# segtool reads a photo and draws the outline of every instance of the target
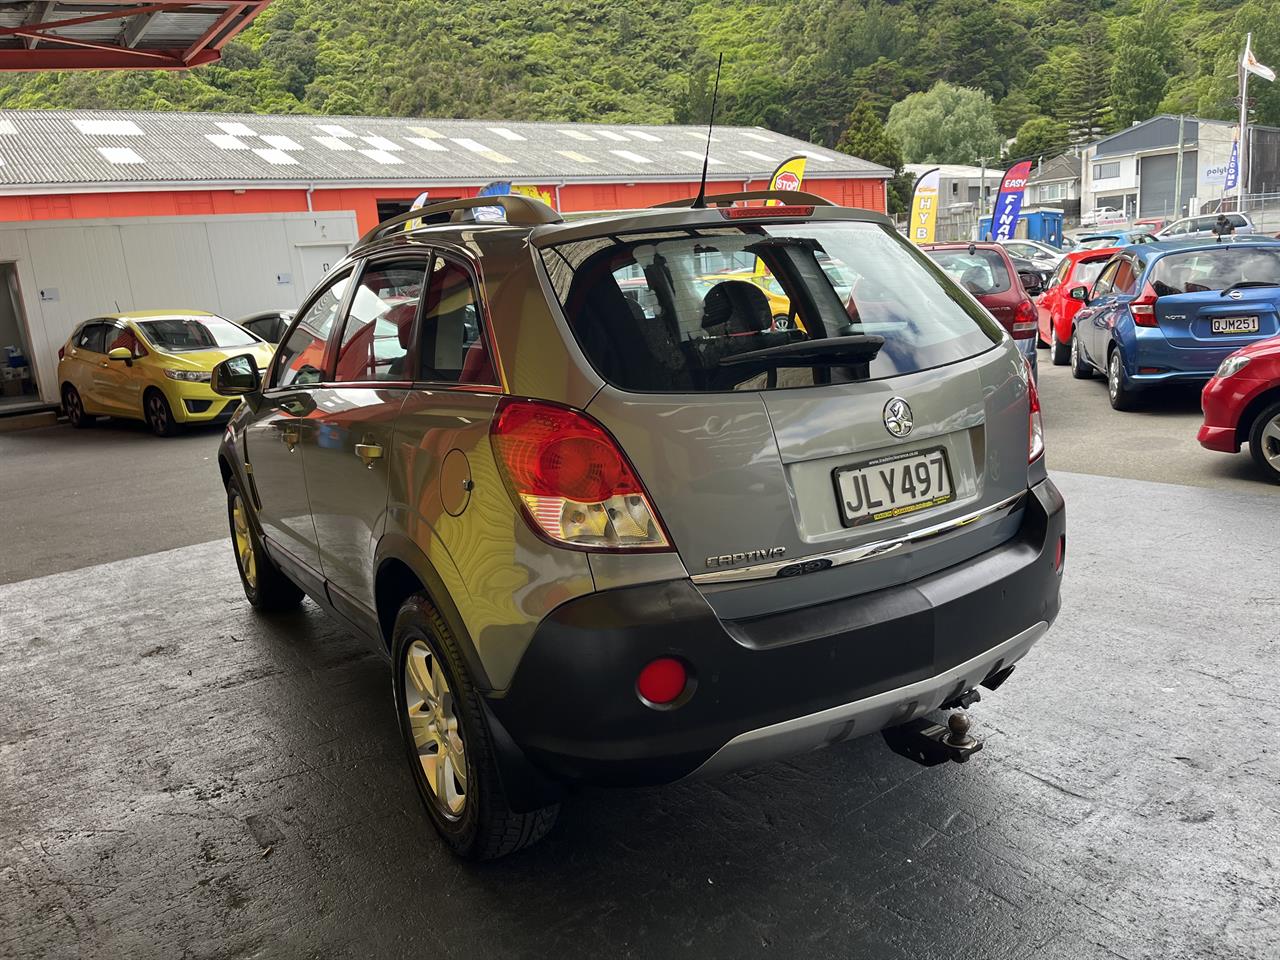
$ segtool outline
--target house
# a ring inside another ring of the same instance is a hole
[[[1026,203],[1032,206],[1048,206],[1062,208],[1065,218],[1076,219],[1080,214],[1081,160],[1078,155],[1066,154],[1038,163],[1028,180]]]

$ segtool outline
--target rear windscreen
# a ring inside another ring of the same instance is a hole
[[[976,249],[971,253],[965,248],[955,249],[942,249],[930,251],[929,256],[950,276],[974,296],[994,295],[1009,290],[1011,279],[1003,257],[994,250]]]
[[[767,226],[754,224],[596,237],[546,247],[540,254],[574,335],[594,369],[611,385],[635,392],[683,392],[768,389],[853,379],[878,379],[918,371],[969,358],[998,343],[1003,334],[988,316],[890,228],[870,222],[833,221]],[[780,367],[776,361],[733,362],[734,357],[792,343],[869,333],[886,341],[865,369]]]
[[[1163,296],[1225,289],[1234,285],[1280,285],[1280,247],[1267,247],[1225,244],[1218,248],[1165,255],[1157,261],[1151,272],[1150,283],[1158,296]]]

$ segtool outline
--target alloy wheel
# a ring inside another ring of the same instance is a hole
[[[1079,352],[1078,337],[1073,330],[1070,346],[1070,362],[1073,369],[1079,369]]]
[[[1280,414],[1270,420],[1263,428],[1261,432],[1261,448],[1262,456],[1271,467],[1280,472]]]
[[[404,690],[407,716],[424,777],[440,813],[450,820],[460,819],[467,801],[468,773],[464,742],[457,714],[457,703],[437,657],[423,640],[414,640],[405,653]]]
[[[237,492],[233,497],[232,508],[232,518],[235,549],[241,572],[251,589],[257,589],[257,572],[256,555],[248,526],[247,515],[240,496]]]
[[[147,405],[149,422],[154,432],[162,433],[167,429],[168,413],[165,408],[164,401],[160,395],[154,393],[148,398]]]
[[[1122,371],[1121,368],[1121,359],[1118,351],[1113,351],[1108,364],[1108,390],[1110,397],[1114,401],[1120,393]]]
[[[74,426],[79,425],[84,416],[83,408],[78,393],[72,390],[69,390],[64,394],[63,405],[66,411],[69,422]]]

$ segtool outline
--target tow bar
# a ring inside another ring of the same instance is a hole
[[[959,763],[966,763],[972,755],[982,749],[983,743],[968,734],[972,723],[966,713],[957,712],[949,716],[945,727],[924,718],[918,718],[901,725],[883,730],[882,735],[891,750],[923,766],[929,767],[941,764],[949,760]]]

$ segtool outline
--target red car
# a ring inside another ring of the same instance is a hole
[[[1113,247],[1076,251],[1068,254],[1060,263],[1044,293],[1038,299],[1038,335],[1041,342],[1050,345],[1053,365],[1065,365],[1069,362],[1071,334],[1075,316],[1082,303],[1069,297],[1070,289],[1079,286],[1091,287],[1105,264],[1121,248]]]
[[[1246,346],[1227,357],[1202,392],[1203,423],[1196,438],[1207,449],[1227,453],[1237,453],[1242,443],[1247,441],[1256,464],[1269,480],[1280,483],[1280,336]]]
[[[921,249],[960,285],[976,298],[1011,335],[1035,372],[1036,368],[1035,336],[1037,323],[1035,303],[1026,292],[1013,262],[1002,245],[994,243],[967,243],[939,243],[922,245]]]

